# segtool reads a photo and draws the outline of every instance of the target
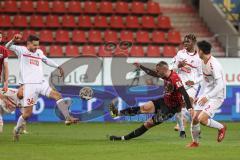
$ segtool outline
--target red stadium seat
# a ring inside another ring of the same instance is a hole
[[[95,47],[96,46],[90,45],[84,45],[82,48],[82,56],[96,56],[97,54]]]
[[[148,29],[154,29],[155,27],[154,17],[150,16],[144,16],[143,15],[142,20],[141,24],[142,22],[142,27]]]
[[[36,35],[36,32],[33,30],[24,30],[23,33],[23,39],[22,37],[23,41],[27,41],[28,36],[31,35]]]
[[[12,27],[12,25],[11,20],[9,15],[0,15],[0,20],[1,24],[0,22],[0,27]],[[3,22],[5,23],[2,23]]]
[[[161,12],[159,3],[150,1],[147,3],[147,7],[146,12],[147,14],[156,15],[160,14]]]
[[[98,12],[97,6],[96,2],[92,1],[86,1],[85,0],[83,9],[84,13],[91,14],[97,14]]]
[[[105,1],[101,1],[103,2],[100,2],[99,11],[99,13],[104,14],[112,14],[113,13],[113,9],[112,2]]]
[[[69,40],[69,36],[68,31],[62,30],[57,30],[56,33],[56,42],[63,43],[67,43],[71,40]]]
[[[61,46],[53,45],[51,45],[49,51],[49,56],[52,57],[64,57],[63,50]]]
[[[71,57],[76,57],[80,56],[78,47],[73,45],[67,45],[66,48],[66,52],[65,50],[66,56]]]
[[[131,9],[131,13],[134,14],[144,14],[145,12],[144,3],[142,2],[134,1],[133,3],[132,1]]]
[[[126,19],[126,27],[132,29],[136,29],[140,28],[139,21],[138,22],[138,17],[136,16],[127,16]]]
[[[37,1],[36,12],[41,13],[49,13],[50,11],[49,2],[48,1],[40,0],[41,1]]]
[[[13,0],[5,0],[4,3],[3,8],[2,6],[3,11],[1,12],[6,13],[15,13],[15,15],[17,11],[18,13],[17,1]]]
[[[13,20],[13,23],[14,27],[27,27],[28,25],[27,19],[26,16],[20,15],[16,15]]]
[[[124,24],[123,19],[121,16],[111,16],[110,19],[110,27],[116,29],[120,29],[125,28]]]
[[[129,31],[121,31],[120,34],[120,41],[125,41],[134,42],[134,39],[133,32]]]
[[[92,26],[92,24],[90,16],[79,16],[78,19],[78,26],[82,28],[91,28]]]
[[[133,45],[130,50],[130,56],[133,57],[144,57],[145,54],[144,53],[143,47],[141,46],[139,46]]]
[[[159,16],[158,18],[157,27],[160,29],[170,29],[171,27],[171,23],[169,17],[165,16]]]
[[[174,57],[175,56],[177,52],[175,46],[169,46],[165,45],[163,49],[163,53],[164,57]]]
[[[155,43],[159,44],[166,43],[165,34],[164,32],[160,31],[155,31],[153,32],[152,33],[152,42]]]
[[[46,27],[51,28],[58,28],[60,25],[59,21],[58,16],[52,15],[48,15],[46,18]]]
[[[168,42],[174,44],[180,44],[181,42],[181,37],[180,32],[176,31],[169,31],[168,34]]]
[[[149,43],[150,42],[149,35],[147,31],[137,31],[136,34],[136,42],[139,43]]]
[[[83,43],[87,42],[85,34],[85,32],[80,30],[74,30],[72,33],[72,42],[77,43]]]
[[[102,41],[102,39],[101,32],[96,30],[90,30],[89,33],[88,37],[88,41],[92,43],[101,43]]]
[[[104,41],[107,42],[117,42],[118,40],[117,32],[116,31],[106,30],[104,33]]]
[[[65,13],[66,11],[66,10],[65,6],[64,1],[60,1],[58,0],[56,1],[52,1],[52,10],[51,8],[52,13]]]
[[[23,0],[25,1],[20,1],[20,7],[19,8],[20,12],[25,13],[33,13],[35,10],[33,5],[33,1],[31,0]]]
[[[46,47],[44,46],[40,46],[40,48],[43,52],[45,56],[47,54]]]
[[[98,49],[98,56],[103,57],[112,57],[112,51],[111,50],[107,50],[105,46],[106,45],[101,45]]]
[[[45,27],[45,26],[42,16],[35,15],[31,15],[33,16],[30,16],[30,27],[39,28]]]
[[[129,14],[129,10],[128,3],[129,2],[120,1],[116,2],[115,13],[120,14]]]
[[[95,16],[94,19],[94,27],[97,28],[108,28],[108,24],[107,19],[105,16]]]
[[[41,30],[39,33],[39,37],[41,42],[52,43],[54,41],[53,38],[52,31],[48,30]]]
[[[157,46],[156,46],[151,45],[147,47],[147,57],[161,57],[161,55],[159,47]]]
[[[68,4],[67,12],[70,13],[74,14],[78,14],[83,12],[82,9],[81,2],[73,0],[74,1],[70,1]]]
[[[75,22],[74,16],[64,15],[62,18],[62,26],[66,28],[73,28],[77,26]]]
[[[128,57],[129,55],[129,49],[121,49],[118,45],[114,52],[114,56],[117,57]]]

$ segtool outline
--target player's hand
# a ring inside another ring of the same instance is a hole
[[[58,67],[60,73],[60,77],[64,77],[64,72],[62,68],[60,67]]]
[[[200,98],[196,97],[193,102],[195,105],[199,99]]]
[[[194,82],[189,80],[190,81],[185,82],[186,85],[190,87],[194,85]]]
[[[182,67],[186,66],[187,62],[186,59],[183,60],[178,63],[178,68],[182,68]]]
[[[4,82],[3,88],[2,91],[7,92],[8,90],[8,82]]]
[[[23,37],[22,34],[15,34],[13,38],[13,41],[16,42],[20,41],[22,38]]]
[[[135,62],[132,64],[138,68],[140,68],[140,64],[137,62]]]
[[[206,97],[202,97],[198,102],[199,105],[201,106],[205,105],[208,100]]]

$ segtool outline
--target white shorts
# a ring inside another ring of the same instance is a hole
[[[23,87],[23,99],[21,101],[21,105],[24,107],[35,105],[37,101],[40,94],[44,96],[50,97],[49,96],[52,89],[49,85],[48,81],[44,81],[43,83],[37,84],[24,84]]]
[[[197,89],[193,88],[195,87],[190,87],[192,88],[189,88],[186,90],[190,98],[191,97],[194,99],[197,95]]]
[[[202,111],[209,115],[209,117],[213,118],[216,112],[221,106],[224,101],[224,99],[211,99],[203,106],[201,106],[197,103],[194,108],[194,110],[198,111]]]

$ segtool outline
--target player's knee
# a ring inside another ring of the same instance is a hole
[[[148,129],[153,127],[154,126],[156,125],[152,122],[147,121],[147,122],[144,123],[144,126]]]
[[[206,117],[200,116],[199,115],[198,120],[201,124],[206,125],[208,120],[209,119],[204,118]]]

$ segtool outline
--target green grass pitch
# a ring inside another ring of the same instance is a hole
[[[13,124],[5,124],[4,133],[0,134],[0,160],[74,160],[156,160],[227,160],[240,160],[240,123],[227,123],[228,128],[225,140],[221,143],[217,143],[216,140],[217,131],[213,129],[202,126],[202,137],[200,147],[195,149],[189,149],[184,147],[190,140],[190,132],[187,131],[187,139],[180,139],[178,136],[178,132],[173,131],[174,123],[169,122],[158,126],[150,130],[143,136],[133,140],[121,142],[112,142],[107,140],[106,135],[109,134],[113,134],[120,135],[128,133],[142,124],[138,123],[85,123],[69,126],[58,123],[40,123],[28,124],[28,129],[30,133],[26,135],[22,135],[19,142],[12,142],[12,135],[11,135]]]

